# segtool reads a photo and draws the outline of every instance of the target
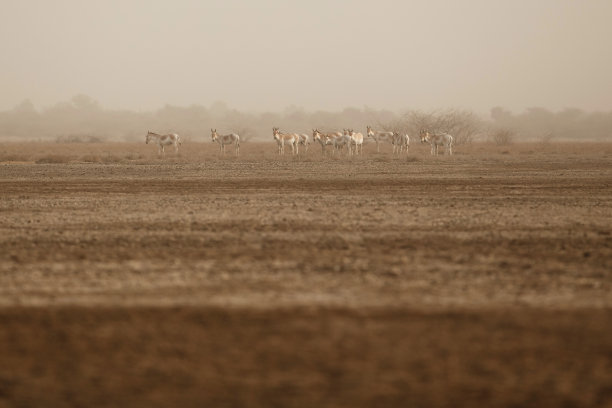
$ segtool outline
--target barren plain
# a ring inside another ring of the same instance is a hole
[[[414,145],[407,156],[393,157],[388,145],[379,153],[369,144],[362,157],[323,157],[317,145],[298,157],[277,156],[274,143],[243,143],[241,157],[219,157],[212,143],[185,143],[177,156],[171,149],[159,160],[155,146],[123,143],[82,144],[0,143],[0,406],[131,406],[307,407],[612,406],[612,143],[517,143],[506,147],[480,143],[457,147],[454,156],[430,157],[428,145]]]

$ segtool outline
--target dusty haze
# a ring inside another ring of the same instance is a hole
[[[152,110],[168,104],[181,106],[206,105],[221,99],[236,109],[253,111],[280,110],[292,104],[310,110],[368,106],[380,109],[427,109],[457,107],[484,112],[497,105],[516,111],[535,106],[558,110],[570,107],[600,111],[612,110],[612,54],[610,50],[612,3],[604,0],[581,2],[562,0],[516,1],[384,1],[371,2],[314,0],[306,2],[268,1],[127,1],[83,2],[77,0],[0,2],[0,48],[3,54],[0,69],[0,110],[7,110],[27,98],[40,110],[78,94],[90,95],[108,109]]]

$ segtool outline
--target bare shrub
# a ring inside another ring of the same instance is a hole
[[[545,144],[546,144],[550,143],[555,136],[553,132],[545,132],[539,136],[539,139],[540,143]]]
[[[243,142],[247,142],[251,140],[252,138],[256,136],[256,132],[252,128],[248,127],[233,127],[235,128],[231,128],[231,132],[238,134],[240,137],[240,141]]]
[[[504,145],[508,145],[513,143],[516,135],[515,131],[508,129],[497,129],[492,132],[491,137],[494,143],[501,146]]]
[[[426,113],[419,111],[410,111],[405,114],[400,119],[380,125],[383,129],[406,133],[416,138],[421,130],[425,129],[435,133],[447,133],[453,136],[457,145],[472,143],[477,136],[482,132],[484,122],[475,113],[468,111],[451,109],[444,111],[435,111]]]

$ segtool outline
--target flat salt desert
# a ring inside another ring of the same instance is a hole
[[[367,145],[361,158],[323,157],[318,145],[298,157],[277,157],[275,143],[242,143],[241,157],[219,157],[213,143],[185,143],[177,156],[170,148],[163,159],[157,158],[157,147],[143,144],[0,143],[0,406],[539,406],[611,406],[612,394],[612,143],[518,143],[506,146],[477,143],[456,147],[454,157],[429,157],[429,146],[413,143],[409,156],[393,157],[388,144],[377,155],[374,144]]]

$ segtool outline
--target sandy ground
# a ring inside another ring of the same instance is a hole
[[[612,406],[612,144],[517,144],[505,147],[483,144],[458,147],[453,157],[430,157],[427,146],[412,146],[409,156],[392,157],[389,145],[378,155],[370,144],[362,158],[323,157],[318,147],[299,157],[277,157],[273,143],[244,143],[241,157],[218,157],[214,144],[185,144],[178,156],[171,152],[158,160],[155,147],[135,144],[88,144],[0,143],[0,406]]]

